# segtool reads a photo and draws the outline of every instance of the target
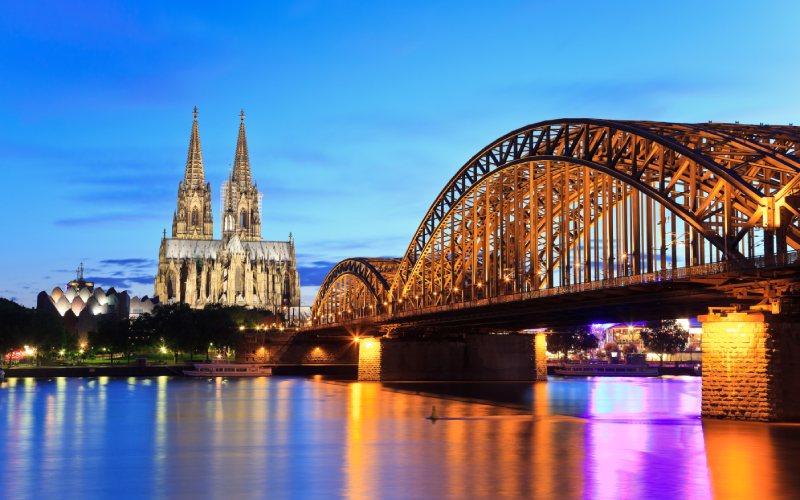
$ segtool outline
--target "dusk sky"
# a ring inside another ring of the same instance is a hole
[[[272,241],[295,237],[304,304],[309,306],[317,286],[334,263],[349,256],[401,256],[423,215],[447,180],[479,149],[510,130],[545,119],[583,117],[691,122],[726,121],[779,124],[800,123],[800,39],[797,28],[800,4],[796,2],[465,2],[252,2],[3,2],[0,14],[0,188],[6,212],[2,228],[0,296],[33,306],[37,292],[67,283],[82,260],[89,280],[139,295],[151,295],[162,229],[170,231],[178,184],[183,175],[194,106],[199,107],[199,123],[206,177],[211,182],[215,237],[220,237],[220,186],[233,159],[240,110],[244,108],[253,176],[264,195],[262,237]]]

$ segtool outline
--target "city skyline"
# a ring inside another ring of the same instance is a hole
[[[0,295],[32,306],[37,292],[68,282],[81,261],[99,286],[130,290],[134,295],[151,295],[162,229],[171,227],[176,187],[183,173],[194,105],[198,106],[206,176],[211,185],[216,237],[219,233],[219,190],[233,161],[240,108],[246,113],[253,177],[264,194],[263,239],[284,239],[294,233],[305,306],[310,304],[315,289],[333,263],[350,256],[400,256],[438,190],[476,151],[506,132],[530,123],[564,116],[687,122],[724,121],[791,123],[800,109],[787,82],[796,80],[798,69],[788,63],[798,48],[789,28],[798,7],[788,2],[753,20],[745,6],[677,4],[591,12],[587,4],[569,7],[508,1],[490,11],[472,3],[455,12],[445,4],[418,5],[413,11],[398,7],[299,3],[234,10],[151,5],[137,8],[102,3],[36,8],[22,4],[4,7],[1,58],[9,78],[0,79],[0,146],[3,152],[3,198],[12,212],[3,225],[9,242],[2,250],[4,283]],[[725,27],[746,24],[748,37],[729,37]]]

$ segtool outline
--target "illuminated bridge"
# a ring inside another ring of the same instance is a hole
[[[767,330],[778,321],[788,322],[798,287],[797,251],[800,247],[800,127],[712,123],[692,124],[584,119],[563,119],[536,123],[508,133],[483,148],[456,172],[425,213],[403,256],[396,259],[352,258],[336,264],[323,283],[312,307],[313,331],[340,330],[393,337],[412,335],[430,338],[455,332],[512,333],[527,329],[606,321],[675,317],[708,312],[708,308],[742,304],[736,309],[716,309],[704,319],[704,334],[714,329],[711,325],[758,323]]]

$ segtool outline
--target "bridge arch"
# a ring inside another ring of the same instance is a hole
[[[440,193],[421,222],[392,280],[390,302],[421,307],[595,280],[727,260],[739,260],[763,254],[800,247],[795,196],[800,175],[798,127],[771,127],[731,124],[682,124],[575,119],[542,122],[510,132],[484,148],[462,167]]]
[[[316,325],[331,324],[386,312],[388,293],[391,279],[401,259],[381,258],[351,258],[340,261],[331,269],[320,287],[312,307],[312,317]]]

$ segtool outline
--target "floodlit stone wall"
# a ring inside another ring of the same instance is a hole
[[[377,381],[381,380],[382,351],[382,344],[381,339],[364,338],[359,343],[358,376],[358,381]]]
[[[534,343],[533,350],[535,373],[535,381],[547,381],[547,366],[546,343],[546,335],[543,333],[536,333],[534,336]]]
[[[721,311],[699,317],[703,325],[702,346],[702,416],[742,420],[769,421],[794,420],[800,419],[800,329],[800,322],[791,316],[782,316],[760,311],[745,311],[741,312]]]

